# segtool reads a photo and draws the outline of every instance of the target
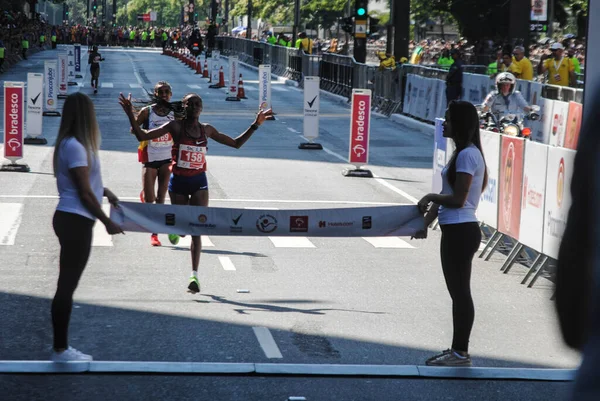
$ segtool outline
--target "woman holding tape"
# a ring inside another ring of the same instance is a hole
[[[472,261],[481,241],[481,233],[476,215],[479,200],[487,182],[487,171],[480,138],[478,112],[471,103],[462,101],[451,101],[448,107],[443,126],[443,136],[455,141],[456,149],[449,162],[442,171],[443,185],[440,195],[432,193],[423,197],[418,204],[422,212],[426,213],[425,222],[427,228],[437,217],[442,231],[441,246],[441,262],[446,284],[452,300],[453,326],[454,326],[452,347],[426,361],[426,365],[439,366],[471,366],[472,362],[468,352],[469,339],[474,320],[474,308],[470,286]],[[426,239],[427,233],[426,228],[414,237]]]
[[[131,94],[126,98],[121,93],[119,101],[129,119],[135,135],[140,142],[162,137],[170,132],[173,141],[172,156],[172,172],[169,184],[169,193],[172,203],[180,205],[208,206],[208,184],[206,174],[207,167],[205,156],[209,138],[221,144],[239,149],[252,135],[271,113],[271,110],[261,111],[257,114],[255,121],[244,133],[234,138],[220,132],[211,125],[198,122],[203,108],[202,98],[193,92],[184,96],[182,101],[185,114],[185,118],[181,120],[173,120],[157,128],[145,130],[140,127],[135,118],[131,101]],[[192,236],[191,252],[192,262],[192,271],[187,290],[192,293],[197,293],[201,290],[198,278],[198,271],[201,249],[201,236]]]

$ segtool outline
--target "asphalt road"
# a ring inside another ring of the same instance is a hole
[[[202,293],[193,296],[185,291],[191,268],[186,241],[173,248],[162,235],[163,247],[151,248],[148,234],[131,233],[109,239],[98,224],[93,252],[75,297],[70,336],[71,345],[101,361],[133,361],[388,365],[423,365],[426,358],[451,345],[451,305],[439,265],[439,232],[433,231],[425,242],[401,238],[386,241],[357,238],[301,238],[284,245],[267,238],[239,237],[211,237],[202,255],[200,270]],[[349,106],[322,95],[319,139],[324,151],[298,150],[302,129],[302,90],[273,80],[272,91],[277,120],[265,123],[239,151],[210,142],[208,157],[211,205],[224,207],[313,208],[410,204],[430,189],[433,139],[384,118],[373,116],[369,168],[378,178],[348,178],[341,175],[348,152]],[[571,384],[522,381],[246,375],[180,376],[162,373],[154,375],[0,375],[0,400],[184,400],[285,400],[292,395],[312,400],[562,400]],[[48,360],[51,344],[50,301],[56,286],[58,243],[50,225],[58,194],[52,171],[52,153],[60,118],[44,117],[44,132],[48,146],[26,145],[24,162],[32,168],[30,173],[0,172],[0,360]],[[137,143],[117,102],[119,91],[140,99],[159,79],[171,82],[176,100],[189,92],[198,92],[205,102],[201,120],[232,136],[243,132],[252,122],[258,106],[257,72],[243,67],[247,101],[225,103],[225,89],[209,89],[206,81],[179,62],[149,49],[100,49],[105,59],[101,68],[99,93],[94,96],[87,75],[68,91],[81,91],[93,97],[103,138],[101,157],[104,184],[124,200],[136,201],[141,188],[141,169],[137,159]],[[505,257],[498,254],[489,262],[476,260],[472,283],[477,316],[470,345],[475,367],[540,368],[576,368],[580,359],[562,345],[551,300],[552,284],[543,278],[531,290],[519,284],[525,269],[516,266],[507,276],[498,271]],[[0,76],[0,80],[26,81],[26,72],[43,72],[43,60],[57,57],[55,50],[38,53]]]

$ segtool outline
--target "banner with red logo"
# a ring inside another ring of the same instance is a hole
[[[118,224],[126,231],[188,235],[237,236],[301,236],[324,237],[412,236],[418,231],[424,228],[424,218],[415,205],[350,208],[296,210],[242,209],[125,202],[121,202],[119,209],[111,209],[110,218]]]
[[[569,104],[568,119],[564,143],[563,147],[570,149],[576,150],[577,146],[582,123],[582,117],[583,105],[579,103],[575,102],[570,102]]]
[[[45,70],[45,93],[44,98],[45,110],[50,111],[56,111],[57,99],[57,91],[58,79],[57,62],[53,60],[47,60],[44,62]]]
[[[521,205],[521,198],[523,179],[523,168],[524,140],[520,138],[502,136],[501,144],[499,197],[498,230],[502,233],[507,235],[516,240],[519,240]]]
[[[366,89],[353,89],[352,94],[351,122],[350,127],[350,138],[349,163],[357,167],[368,163],[369,142],[370,130],[371,104],[371,91]]]
[[[546,175],[548,152],[549,146],[530,141],[525,142],[525,152],[521,214],[519,241],[526,246],[538,252],[542,252],[542,234],[544,227],[544,215]]]
[[[67,95],[68,89],[68,56],[66,52],[59,52],[58,55],[58,95]]]
[[[549,145],[554,146],[563,146],[565,137],[569,107],[569,103],[561,101],[555,100],[553,103],[553,108],[552,115],[550,136]]]
[[[575,151],[568,149],[551,147],[548,152],[547,176],[546,183],[545,215],[543,241],[543,253],[552,258],[557,259],[560,245],[566,224],[568,214],[571,203],[571,195],[570,191],[572,174],[574,169]]]
[[[24,120],[24,99],[25,93],[24,89],[25,85],[24,82],[7,82],[4,82],[4,157],[14,163],[18,160],[23,158]]]
[[[486,131],[480,131],[481,141],[483,152],[486,162],[488,174],[488,183],[481,196],[479,205],[477,211],[478,220],[493,228],[498,228],[498,187],[499,177],[500,155],[500,148],[501,136],[497,133]]]

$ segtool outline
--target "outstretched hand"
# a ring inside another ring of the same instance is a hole
[[[129,94],[127,98],[122,94],[124,93],[120,93],[119,98],[119,103],[122,107],[126,114],[133,114],[133,108],[131,100],[131,93]]]
[[[267,118],[268,117],[272,115],[272,109],[264,110],[261,109],[257,114],[256,121],[255,119],[255,124],[259,125],[260,126]]]

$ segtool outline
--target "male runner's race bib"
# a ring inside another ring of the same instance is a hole
[[[168,133],[158,138],[151,139],[152,147],[171,147],[172,145],[171,135]]]
[[[203,169],[205,164],[205,159],[206,147],[200,146],[194,146],[183,144],[179,144],[179,152],[178,156],[177,167],[188,169],[196,170]]]

